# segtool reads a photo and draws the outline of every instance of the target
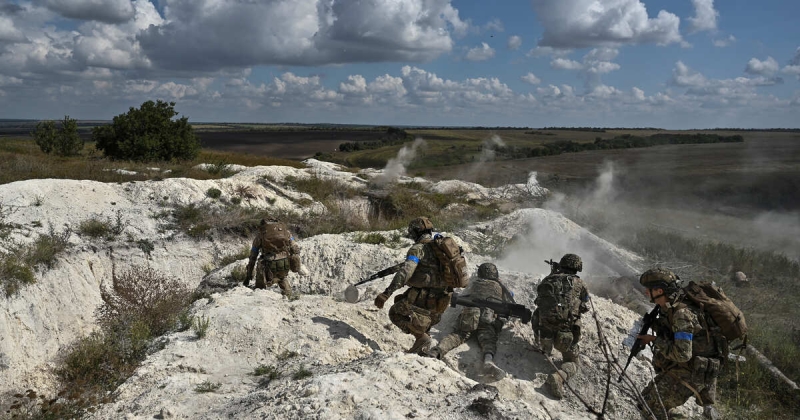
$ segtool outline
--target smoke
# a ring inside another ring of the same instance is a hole
[[[548,191],[540,185],[537,178],[537,171],[533,171],[529,173],[528,178],[526,184],[526,189],[532,196],[539,197],[544,197]]]
[[[756,216],[753,222],[756,233],[751,240],[768,248],[774,249],[790,258],[797,260],[800,253],[800,213],[796,212],[766,212]]]
[[[375,178],[375,182],[380,185],[384,185],[395,181],[400,177],[406,175],[406,168],[416,157],[419,150],[427,145],[424,139],[417,137],[412,144],[403,146],[399,151],[396,157],[389,159],[381,175]]]
[[[496,153],[494,149],[496,147],[505,147],[506,145],[502,139],[498,135],[494,134],[489,137],[482,142],[481,156],[480,154],[478,163],[482,163],[494,160]]]

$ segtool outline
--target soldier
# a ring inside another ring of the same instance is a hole
[[[498,336],[504,324],[503,320],[497,317],[493,310],[488,308],[465,307],[459,316],[457,322],[456,330],[445,337],[434,347],[428,352],[428,356],[440,359],[445,356],[448,352],[464,343],[475,333],[483,353],[484,373],[496,381],[505,377],[505,372],[497,366],[493,361],[497,346]],[[483,263],[478,268],[478,279],[471,282],[470,286],[462,296],[507,303],[514,303],[513,296],[500,282],[497,267],[491,263]]]
[[[652,302],[660,305],[660,313],[652,327],[656,335],[640,335],[636,337],[646,343],[653,343],[653,365],[657,375],[644,390],[642,394],[650,409],[661,420],[669,419],[669,410],[685,403],[688,398],[695,396],[698,404],[704,407],[704,417],[718,420],[719,415],[713,406],[715,402],[717,377],[723,360],[727,353],[727,341],[711,318],[704,315],[703,311],[689,300],[677,281],[678,277],[667,269],[654,268],[647,271],[640,276],[640,284],[647,288],[646,293]],[[642,407],[642,414],[649,419],[649,413]]]
[[[427,217],[418,217],[410,222],[408,228],[408,237],[415,240],[415,244],[408,250],[406,259],[402,267],[394,276],[389,286],[373,301],[376,307],[383,308],[384,304],[395,291],[404,286],[410,286],[404,293],[396,297],[389,311],[390,320],[404,332],[415,336],[415,342],[406,353],[416,353],[424,355],[429,349],[432,341],[428,333],[431,327],[439,322],[442,314],[448,307],[453,290],[444,280],[442,263],[437,257],[432,244],[433,223]]]
[[[543,352],[549,356],[554,347],[562,353],[563,359],[560,371],[550,375],[546,382],[555,398],[563,398],[563,381],[577,374],[578,368],[579,343],[581,336],[581,315],[588,311],[589,295],[583,282],[577,274],[582,270],[582,262],[580,256],[573,254],[565,254],[549,275],[543,279],[537,287],[537,297],[534,302],[538,306],[533,314],[532,323],[534,334]]]
[[[275,219],[261,219],[257,235],[253,241],[245,278],[243,285],[248,286],[253,275],[253,270],[257,259],[258,267],[255,288],[263,290],[277,282],[283,295],[288,298],[292,298],[292,288],[287,276],[290,271],[297,273],[301,270],[300,249],[286,225]]]

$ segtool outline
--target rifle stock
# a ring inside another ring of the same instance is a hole
[[[646,335],[648,331],[652,326],[659,314],[660,310],[660,306],[656,305],[650,312],[645,314],[642,321],[642,327],[637,336],[642,335]],[[621,382],[625,372],[634,357],[640,353],[645,348],[646,344],[641,339],[637,338],[632,346],[630,354],[617,382]]]
[[[549,260],[544,260],[545,263],[549,264],[551,268],[551,273],[549,274],[558,273],[561,268],[559,262],[556,262],[551,259]]]
[[[481,299],[476,299],[465,296],[461,296],[457,293],[453,293],[451,300],[451,306],[455,307],[458,305],[470,307],[486,308],[491,309],[499,316],[507,318],[510,317],[520,318],[523,323],[531,322],[532,314],[531,310],[520,304],[500,302],[491,300]]]

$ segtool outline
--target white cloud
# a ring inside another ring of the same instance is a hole
[[[556,69],[567,70],[581,70],[585,67],[583,64],[576,61],[562,58],[556,58],[551,61],[551,67]]]
[[[794,75],[800,80],[800,46],[796,50],[794,57],[790,60],[789,64],[785,66],[782,70],[782,72],[787,74]]]
[[[691,0],[695,10],[695,16],[688,18],[690,33],[693,33],[703,31],[713,31],[717,29],[717,19],[719,15],[718,11],[714,9],[714,0]]]
[[[644,91],[640,89],[637,87],[633,87],[632,89],[632,93],[634,98],[639,101],[645,101],[646,97]]]
[[[482,41],[481,45],[471,49],[468,51],[465,58],[471,61],[484,61],[494,57],[496,51],[486,43]]]
[[[595,48],[589,51],[583,58],[582,62],[561,58],[556,58],[551,61],[551,67],[563,70],[579,70],[588,75],[596,75],[603,74],[618,70],[621,68],[619,64],[611,62],[618,55],[619,51],[613,48],[604,47],[602,48]]]
[[[533,73],[530,72],[520,78],[525,82],[530,84],[535,85],[539,84],[541,81],[538,77],[533,74]]]
[[[94,20],[109,23],[119,23],[127,21],[134,17],[134,9],[131,0],[41,0],[40,2],[50,9],[60,14],[65,17],[80,20]]]
[[[687,87],[702,86],[707,83],[705,76],[691,69],[681,61],[678,61],[673,70],[673,76],[671,82],[673,84],[680,87]]]
[[[367,85],[366,80],[363,76],[359,75],[352,75],[347,77],[349,81],[340,83],[339,88],[339,92],[349,94],[354,94],[358,95],[365,94],[367,90]]]
[[[562,57],[568,55],[572,52],[572,49],[562,49],[550,47],[537,46],[533,48],[526,53],[526,56],[536,58],[545,56]]]
[[[687,88],[686,95],[709,98],[704,100],[728,105],[733,101],[743,102],[758,97],[756,87],[770,86],[783,83],[783,78],[759,76],[750,78],[746,77],[740,77],[729,79],[710,79],[698,72],[691,69],[679,60],[676,64],[670,84]]]
[[[503,24],[501,20],[497,18],[495,18],[486,23],[485,27],[484,25],[484,30],[492,32],[503,32],[505,29]]]
[[[736,42],[736,40],[735,36],[731,35],[727,36],[729,37],[718,39],[714,39],[712,44],[716,47],[723,48],[731,45]]]
[[[303,0],[258,2],[230,0],[164,0],[167,24],[151,27],[138,37],[148,55],[158,66],[177,69],[193,69],[202,68],[213,70],[227,67],[266,64],[311,65],[338,63],[389,61],[422,61],[432,59],[453,49],[451,34],[465,31],[469,25],[461,20],[449,0],[375,0],[360,2],[336,2],[329,0]]]
[[[532,0],[538,19],[544,27],[544,33],[538,45],[564,49],[600,46],[617,46],[627,44],[649,44],[666,45],[683,41],[679,29],[680,19],[672,13],[662,10],[653,18],[649,18],[645,5],[640,0]]]
[[[508,38],[507,45],[508,49],[512,50],[516,50],[520,48],[522,44],[522,38],[517,35],[513,35]]]
[[[551,84],[546,87],[541,87],[536,89],[537,94],[538,96],[549,97],[553,98],[554,97],[558,97],[562,95],[561,89],[556,86]]]
[[[771,75],[775,73],[779,70],[779,63],[775,59],[771,57],[767,57],[767,59],[763,61],[756,58],[751,58],[748,62],[744,72],[754,75]]]

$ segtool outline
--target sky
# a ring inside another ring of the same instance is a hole
[[[800,127],[800,2],[779,0],[515,0],[486,1],[443,0],[0,0],[0,119],[107,119],[154,99],[176,102],[175,110],[193,122],[283,122],[397,125],[546,127],[551,126],[656,127],[678,129],[728,127],[753,128]]]

